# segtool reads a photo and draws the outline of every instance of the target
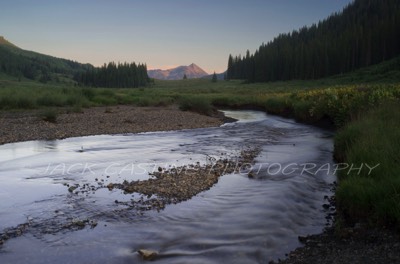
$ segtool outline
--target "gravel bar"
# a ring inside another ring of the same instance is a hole
[[[186,112],[179,110],[177,106],[159,107],[140,107],[121,105],[122,106],[102,107],[95,107],[83,109],[81,113],[69,112],[68,109],[53,109],[58,112],[56,122],[52,122],[44,121],[42,117],[43,110],[39,110],[16,112],[0,112],[0,145],[15,142],[35,140],[49,140],[83,136],[107,134],[117,134],[134,133],[156,131],[165,131],[219,126],[224,123],[223,116],[221,113],[210,116],[206,116],[191,112]]]

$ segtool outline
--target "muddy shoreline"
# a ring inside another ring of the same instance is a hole
[[[74,137],[107,134],[119,134],[190,129],[219,126],[229,120],[222,113],[217,112],[212,116],[207,116],[191,112],[184,112],[179,110],[177,106],[159,107],[140,107],[121,105],[120,106],[100,107],[87,108],[77,112],[73,112],[69,109],[54,109],[49,111],[56,111],[56,118],[55,122],[44,121],[44,110],[39,110],[16,112],[0,112],[0,145],[8,143],[36,140],[47,140],[62,139],[70,137]]]

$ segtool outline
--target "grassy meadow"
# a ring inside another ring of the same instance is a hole
[[[387,100],[395,100],[400,98],[400,85],[387,83],[351,84],[342,84],[331,79],[315,81],[299,81],[247,84],[240,81],[220,81],[216,83],[201,79],[172,81],[162,81],[156,80],[152,86],[144,88],[126,89],[77,87],[69,84],[43,84],[35,82],[12,80],[0,80],[0,110],[12,110],[65,107],[77,110],[88,107],[99,106],[106,106],[122,104],[140,106],[165,106],[175,104],[180,106],[182,110],[188,110],[211,115],[213,108],[251,108],[263,110],[271,113],[295,118],[299,121],[314,124],[322,120],[327,121],[339,128],[360,114],[378,105]]]
[[[0,81],[0,111],[20,111],[34,109],[68,109],[78,112],[87,107],[124,104],[128,105],[161,107],[169,105],[178,105],[183,110],[195,111],[209,116],[217,108],[248,108],[264,110],[270,113],[291,117],[303,122],[314,124],[327,121],[337,128],[335,143],[335,156],[339,162],[344,162],[360,165],[364,163],[381,165],[371,175],[355,173],[339,175],[339,184],[337,192],[338,209],[343,213],[343,218],[350,222],[365,221],[373,225],[392,225],[400,227],[400,87],[398,72],[387,73],[387,64],[371,68],[363,69],[351,74],[313,81],[296,81],[246,84],[241,81],[219,81],[215,83],[204,79],[169,81],[156,81],[146,88],[124,89],[77,87],[70,83],[41,83],[1,76]],[[399,63],[396,60],[389,63]]]

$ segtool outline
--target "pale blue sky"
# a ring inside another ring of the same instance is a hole
[[[128,61],[147,63],[149,68],[167,68],[195,63],[210,73],[214,71],[220,72],[225,71],[229,54],[244,54],[248,48],[252,53],[264,42],[268,42],[280,33],[285,33],[313,23],[325,18],[334,12],[341,11],[351,0],[181,0],[13,0],[0,0],[0,34],[21,48],[98,66],[109,61],[121,62]]]

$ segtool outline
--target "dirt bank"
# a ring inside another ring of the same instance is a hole
[[[106,134],[117,134],[172,130],[219,126],[223,123],[222,117],[217,115],[213,117],[201,115],[196,113],[180,111],[177,106],[161,107],[114,106],[112,107],[97,107],[85,109],[78,113],[74,112],[70,112],[66,109],[50,110],[57,111],[56,122],[43,121],[43,110],[39,110],[19,112],[0,112],[0,144],[15,142],[34,140],[60,139],[69,137],[73,137]]]
[[[295,264],[322,263],[331,264],[354,263],[360,264],[369,263],[373,264],[388,263],[400,263],[400,239],[399,235],[392,231],[383,229],[379,230],[375,229],[371,230],[359,224],[351,228],[344,228],[339,234],[335,234],[334,229],[330,228],[321,234],[300,238],[304,245],[304,247],[299,248],[289,254],[289,258],[278,263],[285,264]]]

